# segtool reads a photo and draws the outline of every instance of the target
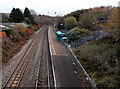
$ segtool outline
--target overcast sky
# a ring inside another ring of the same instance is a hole
[[[118,4],[119,0],[0,0],[0,12],[7,12],[7,13],[11,12],[11,11],[13,7],[23,9],[26,7],[29,7],[27,8],[32,9],[36,11],[37,13],[42,14],[48,14],[49,11],[49,15],[55,15],[55,11],[58,15],[64,15],[71,12],[72,11],[78,10],[80,9],[84,9],[92,7],[101,6],[108,6],[106,5],[118,6]]]

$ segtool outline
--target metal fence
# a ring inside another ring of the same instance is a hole
[[[95,82],[91,79],[81,64],[71,49],[67,44],[67,42],[66,44],[63,40],[59,40],[59,38],[57,39],[60,41],[62,41],[62,43],[65,47],[67,51],[73,62],[78,72],[81,73],[81,77],[85,79],[84,80],[91,86],[91,89],[97,89]],[[56,33],[56,30],[53,31]]]
[[[71,49],[63,40],[62,42],[65,47],[73,62],[76,68],[81,74],[82,78],[84,78],[84,79],[91,87],[91,89],[97,89],[95,82],[91,79],[81,64]]]

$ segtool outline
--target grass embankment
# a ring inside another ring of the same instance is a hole
[[[6,34],[7,34],[7,38],[2,40],[2,62],[5,63],[19,51],[20,51],[20,50],[25,43],[33,33],[35,28],[33,27],[29,28],[23,27],[19,25],[16,25],[16,27],[12,29],[7,29]]]
[[[95,82],[98,88],[99,89],[104,89],[109,87],[113,87],[115,89],[119,89],[120,87],[120,57],[119,52],[120,47],[116,41],[115,41],[113,37],[108,37],[110,38],[103,38],[99,40],[95,41],[92,41],[81,46],[73,49],[74,52],[85,69],[88,73],[92,79],[94,79]]]

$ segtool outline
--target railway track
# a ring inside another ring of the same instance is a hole
[[[35,38],[24,55],[21,60],[18,64],[17,66],[11,74],[5,83],[2,87],[2,89],[11,88],[18,88],[22,78],[26,69],[28,64],[29,64],[31,57],[31,55],[37,50],[35,50],[38,46],[39,45],[39,41],[41,40],[43,35],[46,36],[44,34],[48,33],[46,32],[47,30],[46,31],[42,30],[46,28],[43,28],[35,37]],[[50,65],[48,61],[47,60],[49,59],[48,57],[46,61],[43,65],[43,63],[39,63],[41,64],[40,67],[42,65],[43,66],[47,64],[47,67],[46,68],[48,69],[46,69],[48,74],[45,75],[48,75],[49,75],[50,71],[51,70],[47,68],[49,68],[48,66]],[[45,56],[47,52],[48,48],[46,49],[45,47],[42,48],[45,48],[41,50],[44,50],[42,52],[44,55]],[[47,79],[48,81],[50,77],[50,76],[48,76]],[[42,80],[45,78],[41,79],[41,77],[38,82],[41,80]],[[37,84],[40,85],[38,84],[43,85],[43,81],[42,83]],[[49,84],[48,83],[49,86],[48,87],[52,85],[48,82]],[[45,77],[43,76],[39,75],[42,77]],[[46,58],[48,56],[47,54]],[[46,42],[47,44],[47,39]],[[46,38],[45,36],[44,38]],[[44,46],[44,44],[42,45]],[[43,67],[42,69],[44,69]],[[44,71],[43,73],[45,73]]]
[[[48,29],[47,27],[46,32],[43,37],[42,50],[41,59],[39,65],[38,74],[37,78],[38,76],[37,80],[38,79],[36,82],[36,89],[40,88],[41,87],[45,87],[49,89],[52,89],[50,88],[54,87],[53,77],[52,72],[52,67],[50,57],[50,53],[48,39]]]

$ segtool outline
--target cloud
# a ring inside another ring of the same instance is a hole
[[[1,0],[0,3],[0,12],[9,12],[11,11],[13,7],[23,9],[26,7],[27,7],[34,10],[39,13],[43,14],[47,14],[49,10],[49,13],[52,15],[54,15],[54,12],[58,12],[56,13],[61,14],[63,15],[72,12],[70,11],[75,11],[75,10],[87,8],[99,6],[105,6],[109,5],[118,6],[118,4],[119,0]]]

